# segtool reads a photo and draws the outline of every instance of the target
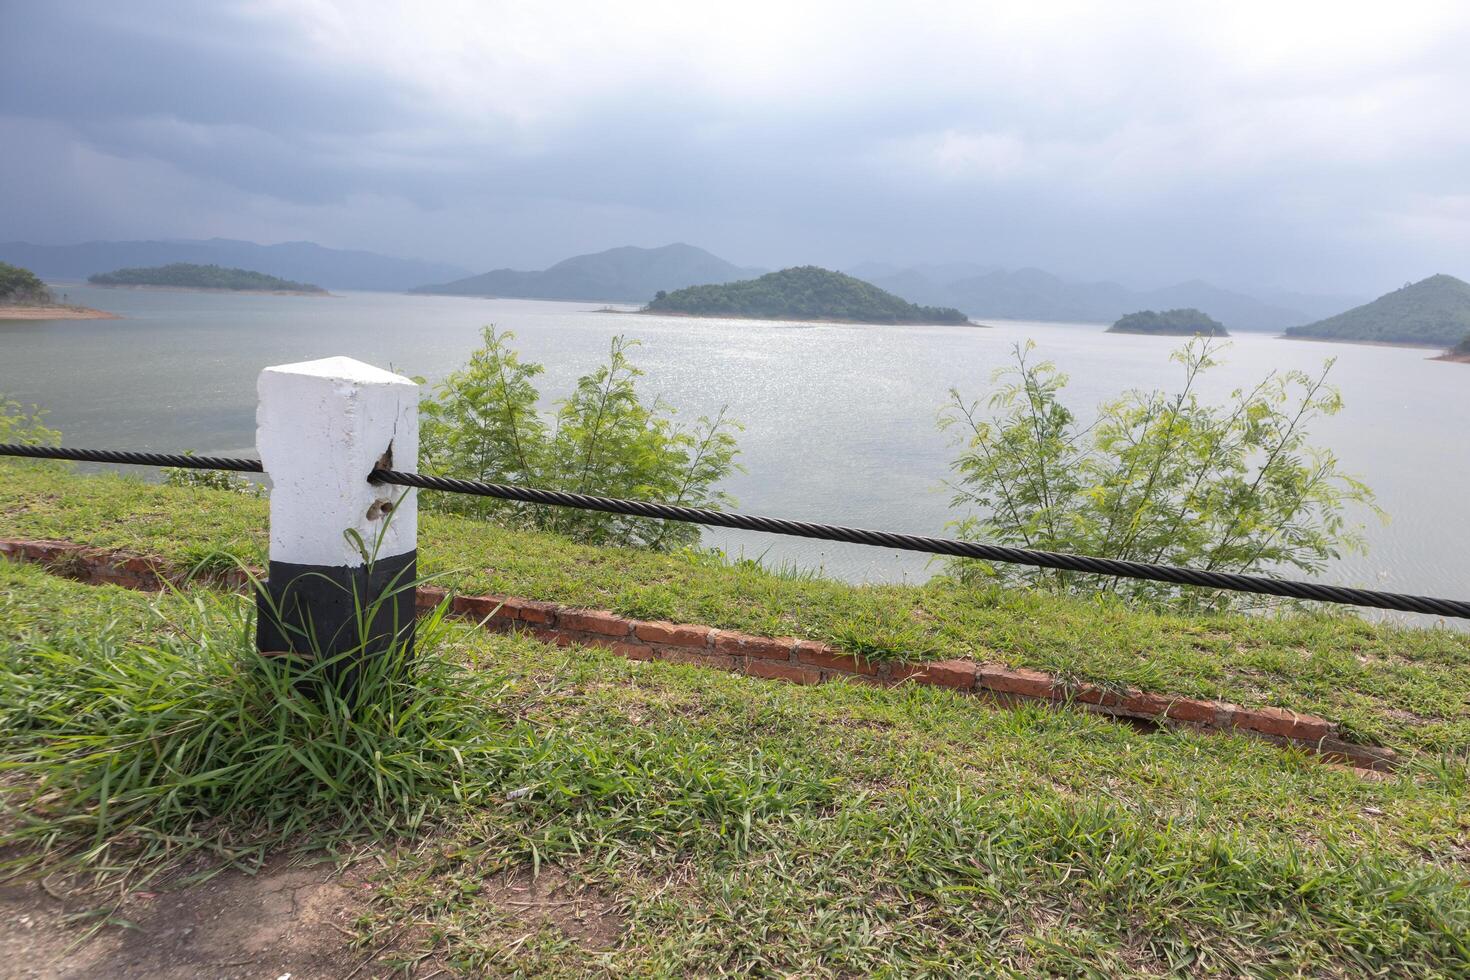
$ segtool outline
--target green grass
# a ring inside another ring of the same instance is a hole
[[[443,609],[418,622],[423,654],[405,663],[405,649],[397,646],[345,672],[336,668],[357,656],[299,658],[256,654],[253,602],[242,596],[203,591],[171,595],[154,605],[121,599],[111,589],[79,597],[35,569],[0,568],[0,585],[6,586],[0,668],[0,766],[8,787],[1,843],[10,851],[11,870],[57,869],[83,873],[100,882],[128,882],[201,850],[214,857],[260,860],[266,850],[302,838],[324,843],[413,831],[447,802],[470,803],[500,765],[506,737],[494,708],[503,686],[492,674],[464,669],[458,661],[440,655]]]
[[[440,685],[462,685],[468,672],[487,679],[495,698],[458,713],[459,739],[479,744],[482,763],[432,766],[451,779],[421,781],[399,800],[431,807],[414,835],[362,785],[293,775],[317,847],[367,833],[383,866],[364,938],[375,948],[392,936],[407,937],[406,961],[423,954],[471,975],[1135,975],[1143,973],[1463,976],[1470,967],[1470,880],[1465,873],[1470,775],[1463,762],[1428,758],[1380,782],[1242,737],[1142,732],[1081,712],[994,709],[944,690],[835,684],[803,689],[676,665],[630,663],[594,650],[559,649],[449,623],[424,648]],[[0,711],[8,826],[38,773],[15,764],[68,752],[72,736],[127,742],[124,732],[146,728],[160,693],[228,705],[246,682],[224,669],[250,654],[240,599],[211,593],[153,596],[68,582],[28,566],[0,565]],[[494,886],[502,872],[554,865],[616,925],[604,944],[578,944],[551,925],[528,925],[526,908],[505,902]],[[187,824],[166,806],[140,808],[122,847],[147,847],[154,829],[175,839],[275,840],[262,817],[284,806],[272,793],[198,801]],[[111,695],[108,704],[65,717],[20,708],[40,697],[76,703],[72,690]],[[57,824],[56,847],[95,840],[97,820]],[[224,732],[214,751],[222,758],[275,743]],[[347,748],[380,730],[368,722],[340,737]],[[84,766],[57,772],[95,787]],[[90,680],[71,679],[47,660],[55,657]],[[354,820],[342,801],[367,801]],[[98,756],[91,769],[127,769]],[[301,728],[281,740],[300,747]]]
[[[854,586],[821,578],[766,571],[748,562],[726,564],[699,554],[668,555],[580,546],[554,536],[517,532],[468,519],[421,514],[421,570],[460,591],[500,593],[773,635],[795,635],[825,640],[881,660],[966,656],[1056,672],[1074,679],[1317,713],[1339,722],[1356,739],[1400,748],[1463,755],[1470,753],[1470,636],[1445,629],[1375,625],[1345,614],[1257,616],[1172,614],[1017,590],[967,588],[942,579],[922,586]],[[0,468],[0,536],[53,537],[193,562],[223,551],[258,565],[265,561],[267,502],[205,489],[163,487],[116,476],[80,477],[61,469],[3,464]]]

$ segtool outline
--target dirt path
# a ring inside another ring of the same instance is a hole
[[[109,926],[82,943],[90,923],[67,921],[76,911],[32,883],[0,887],[0,976],[17,980],[132,980],[194,980],[200,978],[271,980],[288,975],[294,980],[385,976],[387,968],[374,962],[374,953],[352,944],[353,923],[366,908],[369,893],[362,878],[351,870],[339,874],[329,865],[295,866],[273,861],[254,876],[231,870],[197,886],[171,892],[134,894],[117,914],[134,927]]]

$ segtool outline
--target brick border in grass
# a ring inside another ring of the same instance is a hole
[[[767,637],[698,625],[630,619],[608,611],[566,607],[554,603],[507,596],[454,594],[435,586],[419,586],[415,601],[422,611],[449,600],[452,615],[475,620],[488,629],[524,631],[548,643],[602,647],[627,658],[692,664],[764,678],[809,685],[836,680],[884,685],[920,684],[958,690],[1002,704],[1036,703],[1062,705],[1162,726],[1239,732],[1277,743],[1302,747],[1329,760],[1379,772],[1396,768],[1400,759],[1392,750],[1346,741],[1333,721],[1276,707],[1248,708],[1225,702],[1162,695],[1135,689],[1070,683],[1041,671],[959,659],[904,663],[877,663],[817,641],[786,637]],[[85,582],[152,591],[188,578],[179,568],[163,560],[61,541],[0,540],[0,557],[43,564],[60,574]],[[216,585],[242,589],[249,580],[244,570],[230,569],[200,576]]]

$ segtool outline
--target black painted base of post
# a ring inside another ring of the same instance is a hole
[[[353,687],[358,659],[384,654],[398,641],[404,661],[411,655],[416,612],[415,593],[416,551],[355,567],[309,565],[270,561],[267,580],[257,598],[257,650],[269,654],[293,654],[316,661],[327,661],[321,677]]]

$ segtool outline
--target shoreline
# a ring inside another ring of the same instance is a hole
[[[1179,337],[1193,338],[1197,337],[1230,339],[1232,335],[1227,332],[1181,331],[1162,331],[1117,329],[1110,326],[1104,333],[1119,335],[1148,336]]]
[[[1362,346],[1368,346],[1407,349],[1444,350],[1444,345],[1436,342],[1420,342],[1364,340],[1341,338],[1295,336],[1282,333],[1276,339],[1322,343],[1351,344]]]
[[[1470,363],[1470,353],[1455,353],[1451,351],[1446,351],[1440,355],[1429,359],[1430,360],[1457,363]]]
[[[756,322],[802,323],[877,326],[929,326],[990,328],[989,324],[976,322],[972,320],[965,323],[919,321],[887,322],[834,318],[807,317],[744,316],[733,314],[712,314],[638,310],[622,310],[603,308],[587,312],[620,315],[640,315],[658,317],[674,317],[696,319],[746,320]]]
[[[22,305],[0,305],[0,321],[88,320],[103,319],[122,319],[120,314],[82,306],[68,305],[47,305],[26,304]]]
[[[329,291],[236,289],[221,287],[201,287],[140,284],[105,284],[88,282],[84,284],[90,288],[117,290],[140,290],[258,295],[333,297]]]

